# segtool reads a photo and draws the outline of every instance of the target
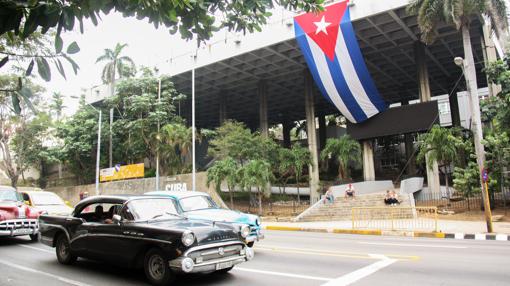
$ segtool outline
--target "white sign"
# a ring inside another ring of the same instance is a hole
[[[186,183],[174,183],[172,184],[167,184],[165,187],[165,191],[187,191],[187,187]]]
[[[101,169],[100,172],[100,176],[109,177],[114,175],[115,168],[107,168],[105,169]]]

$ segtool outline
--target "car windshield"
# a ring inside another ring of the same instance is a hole
[[[21,199],[20,195],[15,191],[13,190],[4,190],[0,191],[0,201],[20,201]]]
[[[30,194],[33,205],[37,206],[50,205],[61,205],[65,204],[63,200],[55,194],[53,193],[46,193],[40,192],[42,193],[34,193]]]
[[[194,196],[183,198],[179,200],[181,207],[185,212],[190,211],[205,209],[218,208],[218,207],[214,201],[208,196],[204,196],[200,195],[201,196]]]
[[[151,198],[149,199],[137,199],[133,200],[128,203],[128,207],[129,211],[133,216],[135,220],[147,220],[159,218],[181,218],[176,209],[175,203],[173,199],[167,198]]]

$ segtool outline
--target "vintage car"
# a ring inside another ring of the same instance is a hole
[[[4,186],[0,186],[0,237],[9,237],[29,235],[32,241],[37,241],[39,229],[38,224],[38,219],[40,212],[26,205],[23,200],[21,194],[11,187]]]
[[[264,238],[264,236],[261,230],[260,219],[258,216],[227,209],[220,208],[208,194],[203,192],[183,191],[155,191],[153,192],[146,193],[146,195],[156,195],[174,198],[178,203],[178,211],[189,218],[216,221],[222,221],[227,222],[248,224],[250,227],[250,235],[244,240],[250,248],[253,246],[254,242]]]
[[[73,210],[69,205],[56,194],[51,192],[41,191],[20,191],[21,194],[26,204],[45,214],[67,216],[71,214]]]
[[[41,235],[41,242],[55,248],[58,261],[63,264],[71,264],[79,257],[105,261],[128,267],[144,268],[147,279],[154,285],[169,285],[177,273],[197,273],[228,272],[237,264],[251,260],[254,255],[253,250],[245,245],[244,240],[249,234],[249,225],[233,224],[188,219],[180,215],[177,210],[177,203],[174,199],[157,196],[131,196],[117,195],[115,196],[96,196],[87,198],[78,203],[71,216],[65,217],[42,215],[39,220]]]

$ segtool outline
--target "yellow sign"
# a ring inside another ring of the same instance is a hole
[[[117,165],[117,166],[111,168],[101,169],[100,172],[100,182],[119,180],[144,177],[144,163],[139,164],[135,164],[122,166]]]

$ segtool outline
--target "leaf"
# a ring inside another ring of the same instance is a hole
[[[66,79],[66,77],[64,69],[62,64],[60,60],[58,59],[54,61],[55,65],[57,68],[57,69],[64,79]]]
[[[27,77],[31,75],[34,65],[35,61],[32,59],[25,73],[25,77],[26,75]]]
[[[55,38],[55,49],[57,54],[61,53],[62,51],[63,45],[63,41],[61,37],[57,34]]]
[[[27,106],[35,113],[37,113],[37,112],[31,101],[32,96],[33,98],[33,94],[32,91],[28,88],[24,87],[18,92],[17,92],[21,97]]]
[[[71,64],[75,74],[77,74],[77,72],[79,68],[79,67],[74,60],[65,54],[63,54],[64,58]]]
[[[80,50],[80,49],[77,43],[76,42],[72,42],[67,48],[67,54],[74,54],[79,52]]]
[[[37,61],[38,71],[39,75],[46,81],[50,81],[51,79],[51,71],[49,67],[49,65],[46,59],[44,58],[37,58],[36,61]]]
[[[20,101],[18,95],[18,94],[13,92],[12,94],[11,92],[11,96],[13,108],[16,115],[20,115],[21,114],[21,110]]]
[[[4,57],[0,62],[0,68],[2,67],[8,62],[9,58],[8,56]]]

